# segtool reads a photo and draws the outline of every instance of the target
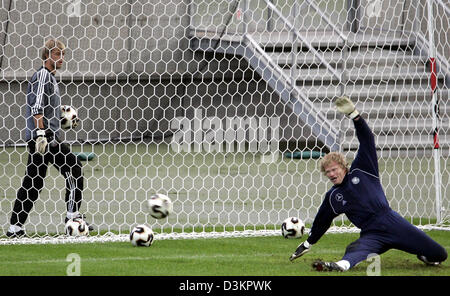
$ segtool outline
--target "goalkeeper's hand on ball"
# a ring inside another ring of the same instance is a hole
[[[297,248],[295,252],[291,255],[289,259],[291,262],[298,258],[302,256],[306,253],[310,251],[311,245],[306,241],[302,243],[297,247]]]
[[[354,104],[353,103],[348,97],[344,96],[342,96],[337,99],[335,103],[338,111],[346,115],[352,119],[356,118],[359,114],[359,113],[356,109]]]
[[[39,130],[35,133],[37,134],[36,143],[35,145],[38,152],[43,155],[46,153],[47,149],[48,142],[46,137],[45,135],[45,131],[43,130]]]

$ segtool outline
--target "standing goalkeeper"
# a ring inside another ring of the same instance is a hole
[[[43,66],[35,72],[28,86],[26,112],[26,138],[29,153],[25,175],[21,187],[18,191],[10,221],[10,226],[6,235],[12,238],[25,235],[23,227],[34,204],[43,187],[49,163],[53,164],[65,178],[66,184],[66,196],[67,212],[65,220],[82,216],[78,211],[82,198],[83,182],[82,167],[81,163],[71,151],[68,145],[60,141],[60,120],[61,110],[60,93],[54,73],[62,67],[65,53],[65,45],[60,41],[51,38],[45,44],[41,55],[43,62]]]
[[[322,160],[320,166],[322,171],[334,185],[326,194],[315,218],[308,239],[300,245],[289,259],[292,261],[308,252],[329,228],[334,218],[344,213],[353,224],[361,229],[360,238],[348,246],[342,259],[337,262],[329,262],[317,261],[312,264],[317,271],[345,271],[367,259],[369,254],[381,254],[391,249],[398,249],[416,255],[418,259],[429,265],[437,265],[446,260],[447,256],[446,250],[422,231],[408,222],[390,207],[380,182],[374,137],[370,129],[353,104],[347,97],[342,97],[336,100],[337,110],[352,118],[360,145],[357,155],[349,169],[343,155],[335,152],[327,154]]]

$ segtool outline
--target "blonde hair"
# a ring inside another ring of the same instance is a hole
[[[341,166],[345,169],[348,170],[348,163],[344,155],[340,153],[336,152],[330,152],[321,159],[320,164],[320,169],[322,173],[325,173],[325,168],[329,166],[331,164],[330,163],[334,162]]]
[[[43,61],[47,60],[49,57],[52,50],[57,48],[61,50],[62,51],[64,51],[66,47],[64,43],[56,39],[53,39],[53,38],[46,41],[44,46],[41,52],[41,57]]]

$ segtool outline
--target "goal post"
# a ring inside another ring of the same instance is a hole
[[[379,157],[380,177],[391,207],[422,229],[448,229],[449,207],[450,102],[449,97],[449,6],[441,1],[412,1],[362,0],[357,2],[316,0],[183,0],[95,1],[75,0],[53,1],[2,1],[0,9],[0,102],[0,243],[59,243],[128,240],[127,234],[136,224],[147,224],[163,239],[281,235],[281,222],[289,217],[299,217],[310,227],[329,185],[317,166],[321,156],[335,150],[343,152],[351,162],[359,146],[352,123],[338,115],[332,100],[344,94],[349,96],[374,132]],[[95,229],[88,238],[76,239],[64,237],[65,200],[66,181],[55,168],[50,166],[41,192],[24,226],[28,238],[12,240],[6,237],[13,205],[24,176],[28,154],[25,139],[26,92],[30,78],[41,65],[40,50],[48,38],[61,39],[67,46],[64,66],[55,73],[61,93],[61,103],[76,108],[81,122],[77,128],[63,133],[64,139],[82,159],[84,182],[83,199],[80,210]],[[164,193],[172,199],[174,211],[168,218],[157,220],[148,215],[143,207],[145,200],[155,193]],[[353,232],[358,230],[341,215],[334,222],[331,232]]]

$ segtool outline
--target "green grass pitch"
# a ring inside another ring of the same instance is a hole
[[[312,270],[311,265],[315,259],[338,260],[343,256],[346,246],[357,238],[359,234],[350,233],[346,234],[327,234],[314,246],[310,253],[292,263],[288,259],[301,240],[286,240],[280,236],[212,239],[156,240],[150,248],[133,248],[129,242],[44,245],[0,245],[0,276],[65,276],[72,262],[66,260],[71,253],[80,257],[80,275],[85,276],[240,276],[268,276],[285,277],[310,276],[366,276],[370,262],[364,262],[346,273],[319,273]],[[235,196],[227,190],[234,181],[233,177],[243,181],[252,176],[257,176],[261,167],[254,165],[255,159],[244,154],[228,155],[194,154],[175,154],[164,146],[130,144],[126,145],[98,145],[91,147],[97,156],[93,161],[84,163],[84,171],[87,182],[85,209],[96,226],[113,226],[123,232],[129,231],[130,223],[147,222],[136,201],[134,191],[125,191],[120,188],[139,188],[133,182],[139,181],[136,175],[143,176],[153,182],[140,182],[143,191],[151,190],[155,186],[171,189],[170,195],[178,207],[187,200],[200,201],[204,212],[194,215],[179,211],[168,218],[168,226],[181,227],[174,222],[192,220],[193,225],[205,225],[205,231],[213,226],[202,222],[211,209],[219,204],[228,212],[228,207],[234,206],[229,199]],[[320,203],[328,186],[318,170],[316,160],[295,160],[280,158],[278,163],[268,165],[264,174],[269,173],[271,177],[254,179],[260,183],[272,182],[268,190],[261,192],[258,186],[243,192],[245,201],[239,211],[247,213],[248,208],[259,210],[268,203],[278,209],[282,207],[298,209]],[[433,210],[432,200],[424,197],[433,196],[433,189],[426,185],[433,182],[432,159],[380,159],[380,171],[391,206],[396,210],[408,209],[418,216],[413,219],[416,224],[434,223],[434,219],[426,214]],[[0,216],[0,223],[6,231],[11,205],[24,172],[24,148],[0,150],[3,176],[13,176],[1,179],[0,206],[3,212]],[[450,267],[448,260],[438,267],[427,267],[413,255],[394,250],[381,255],[380,268],[381,276],[450,276]],[[50,198],[59,209],[65,208],[61,195],[51,193],[51,188],[64,188],[64,181],[53,168],[46,183],[46,189],[38,201],[30,218],[36,222],[26,224],[41,226],[40,214],[51,211],[53,221],[61,221],[61,211],[44,208]],[[106,206],[102,198],[114,196],[102,192],[122,192],[116,197],[119,201],[131,197],[130,209],[131,217],[112,216],[119,212],[113,199]],[[450,234],[446,231],[429,231],[429,235],[450,251]],[[166,186],[165,182],[173,180],[178,176],[185,176],[193,188],[205,188],[201,190],[187,190],[177,182]],[[285,195],[297,197],[284,204],[278,199],[280,187]],[[298,181],[287,188],[283,187],[283,178],[291,176]],[[224,181],[220,188],[215,187],[214,177]],[[207,220],[217,228],[224,227],[219,221]],[[308,192],[308,199],[297,198],[299,192]],[[448,171],[444,171],[443,184],[448,184],[449,176]],[[261,200],[253,205],[253,195],[258,195]],[[443,160],[442,167],[448,166],[448,160]],[[307,186],[315,183],[314,192]],[[62,223],[56,223],[55,227],[63,227]],[[410,172],[419,172],[420,178]],[[448,190],[445,185],[444,195]]]
[[[359,234],[351,233],[343,234],[325,234],[309,253],[293,262],[287,259],[303,239],[285,239],[280,236],[237,238],[211,239],[155,240],[151,247],[134,247],[128,242],[43,245],[0,245],[0,276],[66,276],[72,261],[67,259],[70,254],[76,254],[79,258],[81,276],[278,276],[366,276],[372,262],[363,262],[351,270],[343,273],[317,272],[311,268],[312,262],[318,258],[329,261],[336,261],[341,258],[347,245],[358,238]],[[448,260],[438,267],[427,267],[413,255],[396,250],[390,250],[380,256],[380,276],[450,276],[450,265]],[[430,236],[450,251],[450,234],[445,231],[427,231]]]

